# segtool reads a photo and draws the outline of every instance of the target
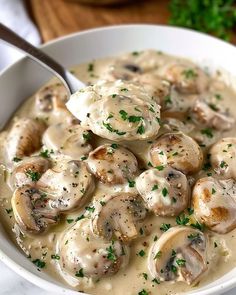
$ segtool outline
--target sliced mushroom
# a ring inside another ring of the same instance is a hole
[[[198,124],[202,124],[202,125],[207,127],[214,128],[217,130],[224,131],[231,129],[235,121],[229,114],[224,114],[210,108],[204,101],[198,100],[197,100],[194,105],[191,111],[191,116],[194,121]]]
[[[86,130],[79,125],[78,124],[74,125],[67,125],[62,123],[58,123],[50,126],[45,132],[43,136],[43,142],[47,149],[55,151],[69,156],[75,159],[81,159],[81,157],[87,155],[91,151],[92,147],[88,142],[91,134]]]
[[[232,178],[236,179],[236,138],[232,137],[227,137],[229,138],[224,138],[219,141],[213,145],[210,151],[210,158],[212,166],[217,173],[225,177],[226,178]]]
[[[136,52],[130,53],[123,55],[115,60],[115,61],[108,71],[108,75],[107,79],[110,80],[119,79],[129,81],[127,80],[132,80],[136,78],[140,75],[144,73],[147,73],[154,70],[159,66],[160,60],[157,51],[153,50],[147,50],[140,52]]]
[[[27,185],[15,189],[11,202],[14,216],[18,224],[23,231],[30,233],[37,234],[42,232],[46,230],[49,225],[54,224],[58,221],[58,212],[50,207],[49,203],[49,199],[45,193],[41,191],[34,187]]]
[[[131,152],[125,148],[116,144],[106,144],[101,146],[100,146],[90,153],[87,162],[90,169],[92,173],[102,181],[102,182],[110,184],[121,184],[133,179],[138,171],[138,165],[137,160]]]
[[[142,84],[145,89],[149,94],[158,104],[163,103],[163,101],[165,101],[170,94],[170,83],[162,78],[152,73],[147,73],[149,74],[145,74],[141,75],[134,79],[135,82]]]
[[[62,84],[58,83],[43,88],[36,94],[35,101],[35,111],[38,116],[42,115],[50,118],[51,116],[51,123],[60,122],[61,122],[63,118],[63,122],[67,121],[69,123],[74,123],[74,121],[77,121],[67,109],[65,105],[65,104],[68,100],[68,94],[66,89]]]
[[[168,132],[179,132],[179,131],[184,133],[187,134],[191,132],[195,129],[195,125],[189,121],[188,120],[182,121],[179,120],[174,118],[166,118],[162,120],[162,125],[165,131]]]
[[[204,73],[204,71],[192,64],[181,64],[178,63],[168,66],[164,74],[164,77],[168,80],[174,84],[178,91],[182,93],[195,94],[202,93],[208,86],[209,80],[208,76]]]
[[[148,209],[152,210],[156,215],[165,216],[177,216],[181,212],[188,206],[190,194],[190,190],[186,176],[181,172],[174,169],[170,167],[167,167],[160,171],[156,169],[151,169],[147,170],[140,175],[136,180],[136,187],[138,191],[143,198]]]
[[[75,223],[75,225],[68,229],[59,241],[58,250],[61,259],[59,261],[61,272],[65,278],[70,276],[79,280],[84,276],[90,278],[96,279],[116,274],[120,269],[125,267],[129,260],[129,247],[122,245],[119,241],[107,242],[102,239],[95,237],[90,230],[90,226],[89,219],[85,218]],[[75,281],[73,285],[77,285]]]
[[[53,111],[57,107],[61,108],[65,108],[65,103],[66,103],[68,99],[68,95],[66,89],[62,84],[58,83],[43,88],[38,92],[37,93],[35,99],[36,103],[36,107],[40,110],[44,112],[49,112]]]
[[[80,208],[82,206],[87,202],[92,193],[94,189],[94,182],[92,174],[88,172],[86,164],[82,162],[73,160],[65,163],[64,167],[60,167],[60,169],[53,168],[48,170],[44,173],[40,179],[37,184],[42,190],[50,194],[52,199],[50,204],[52,208],[54,208],[64,212],[65,211],[69,211]]]
[[[83,91],[79,91],[72,95],[67,105],[68,109],[81,121],[81,126],[85,128],[90,129],[96,134],[104,138],[117,141],[145,140],[153,137],[157,134],[160,127],[159,121],[160,119],[160,106],[152,99],[141,85],[125,82],[119,80],[113,82],[105,81],[101,81],[93,86],[86,87]]]
[[[50,161],[41,157],[31,157],[25,159],[16,166],[12,173],[11,178],[10,184],[12,188],[15,188],[20,187],[24,185],[32,185],[38,181],[41,176],[45,171],[49,169],[50,165]]]
[[[115,238],[125,242],[135,239],[138,235],[138,230],[137,228],[141,221],[145,218],[146,214],[146,210],[143,203],[142,199],[139,195],[135,194],[127,193],[119,193],[112,195],[103,197],[101,200],[95,201],[94,206],[95,210],[92,214],[91,223],[94,234],[103,237],[107,240],[111,240]]]
[[[152,276],[162,281],[182,281],[190,285],[198,282],[207,269],[207,253],[208,241],[205,235],[201,231],[188,227],[178,226],[170,229],[161,236],[154,244],[150,251],[148,259],[148,266]]]
[[[7,137],[6,142],[6,151],[9,161],[11,161],[15,158],[22,158],[26,156],[30,156],[33,153],[40,149],[42,143],[41,141],[43,133],[46,128],[45,124],[38,120],[27,118],[19,118],[14,124],[10,130]]]
[[[215,232],[223,234],[228,232],[236,228],[236,183],[234,179],[220,180],[215,179],[212,177],[204,177],[206,178],[199,179],[194,186],[192,200],[193,204],[194,212],[198,221],[206,225],[210,229]]]
[[[150,155],[153,166],[166,166],[167,164],[178,170],[179,170],[186,174],[194,173],[200,170],[203,160],[203,155],[201,150],[198,144],[190,137],[181,132],[176,133],[167,133],[160,136],[151,147],[150,151]]]

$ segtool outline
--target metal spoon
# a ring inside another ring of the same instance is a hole
[[[14,32],[2,24],[0,22],[0,39],[13,46],[21,50],[32,59],[51,72],[61,80],[65,86],[69,94],[69,96],[78,90],[84,87],[86,85],[79,80],[61,65],[42,51],[35,47],[25,40],[19,36]]]

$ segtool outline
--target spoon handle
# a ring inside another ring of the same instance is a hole
[[[31,58],[50,71],[60,79],[63,83],[67,89],[70,95],[80,88],[75,86],[76,79],[79,85],[79,81],[72,75],[62,66],[49,56],[42,51],[38,49],[28,42],[19,36],[14,32],[2,24],[0,22],[0,39],[15,47],[19,49],[25,53]],[[83,85],[81,81],[81,87]]]

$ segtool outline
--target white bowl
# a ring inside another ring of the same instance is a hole
[[[61,38],[42,46],[43,50],[67,67],[100,58],[110,56],[114,56],[124,52],[134,51],[146,49],[157,49],[175,55],[189,58],[201,63],[223,68],[234,76],[236,76],[236,47],[212,37],[199,33],[188,30],[165,26],[145,25],[128,25],[124,26],[109,27],[86,31]],[[3,126],[10,117],[14,111],[25,99],[31,95],[51,77],[48,72],[27,58],[24,58],[17,62],[0,74],[0,126]],[[60,294],[83,294],[71,290],[61,283],[59,283],[43,272],[39,272],[36,268],[14,244],[9,238],[0,224],[0,259],[21,276],[42,288]],[[236,286],[236,268],[217,280],[191,293],[196,295],[219,294]]]

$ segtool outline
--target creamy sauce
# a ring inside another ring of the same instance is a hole
[[[19,228],[16,224],[12,210],[11,200],[13,192],[9,186],[12,168],[19,163],[6,159],[5,144],[7,135],[13,123],[23,117],[32,118],[43,118],[48,126],[57,123],[64,123],[71,120],[71,116],[66,110],[62,112],[46,113],[38,108],[35,102],[36,96],[34,95],[22,105],[14,115],[8,126],[0,135],[0,185],[0,209],[1,221],[12,240],[21,247],[25,253],[38,267],[40,271],[42,266],[44,271],[74,289],[92,294],[138,294],[142,295],[151,294],[178,294],[196,289],[218,278],[236,266],[236,257],[234,253],[236,245],[235,229],[225,234],[220,234],[207,230],[206,232],[213,246],[209,252],[208,270],[196,286],[189,286],[182,282],[170,283],[153,281],[147,265],[148,252],[153,244],[163,233],[163,224],[176,225],[175,217],[159,217],[150,212],[143,222],[137,222],[139,236],[130,243],[130,259],[126,266],[117,273],[111,276],[95,280],[77,277],[72,278],[62,273],[59,266],[61,257],[58,252],[58,244],[62,236],[76,223],[76,219],[83,214],[90,216],[90,211],[83,208],[91,206],[89,199],[81,209],[75,209],[73,213],[63,213],[59,223],[50,227],[44,232],[34,235],[20,233]],[[204,97],[213,110],[230,111],[231,116],[236,118],[236,110],[234,100],[236,95],[233,90],[221,81],[221,75],[218,71],[209,81],[208,89],[198,94],[179,93],[175,90],[167,96],[165,101],[159,102],[166,111],[161,118],[163,125],[159,131],[158,136],[163,133],[169,132],[178,128],[198,141],[205,156],[204,164],[208,162],[206,155],[210,146],[223,137],[235,136],[236,132],[235,123],[227,131],[217,130],[215,120],[211,127],[199,127],[191,117],[190,113],[186,120],[182,118],[183,109],[189,107],[196,97]],[[133,53],[120,58],[112,58],[94,61],[89,64],[79,65],[72,70],[77,77],[87,84],[93,84],[98,80],[104,78],[123,78],[124,73],[121,66],[128,61],[135,59],[137,64],[149,73],[162,76],[169,64],[187,64],[190,69],[194,66],[191,62],[153,51],[141,53]],[[128,148],[138,159],[140,172],[135,173],[137,177],[145,169],[150,168],[149,150],[155,139],[139,141],[118,141],[121,145]],[[100,199],[105,194],[110,194],[123,191],[128,192],[137,192],[131,182],[115,185],[107,185],[96,180],[96,188],[92,196],[93,199]],[[115,141],[102,138],[92,134],[89,146],[84,147],[81,153],[74,152],[64,157],[65,159],[82,160],[87,161],[83,157],[87,156],[88,152],[105,143],[114,143]],[[48,150],[55,149],[49,156],[54,166],[57,161],[57,153],[63,152],[62,144],[68,139],[67,135],[57,136],[58,128],[53,135],[54,142],[58,138],[58,144],[50,143]],[[195,181],[211,172],[213,176],[219,177],[206,165],[202,165],[203,169],[193,175],[188,175],[188,181],[192,187]],[[139,70],[135,69],[129,73],[135,81],[135,72]],[[189,216],[190,222],[195,223],[194,213]],[[48,84],[56,88],[57,81],[53,80]],[[147,91],[152,94],[152,86],[146,85]],[[82,243],[89,245],[89,241],[80,239]],[[186,75],[194,76],[193,72],[189,71]],[[181,122],[173,121],[181,117]],[[113,71],[109,69],[115,64]],[[38,155],[39,150],[33,154]],[[173,109],[168,107],[173,104]]]

